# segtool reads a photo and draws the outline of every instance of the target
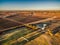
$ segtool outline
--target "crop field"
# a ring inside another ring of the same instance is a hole
[[[0,11],[0,45],[60,45],[60,11]],[[55,16],[57,18],[51,18]],[[41,21],[43,22],[40,22]]]
[[[35,16],[30,15],[26,16],[16,14],[14,15],[5,17],[7,18],[15,20],[20,22],[27,23],[28,23],[40,20],[45,19],[43,18],[39,18]],[[17,15],[18,15],[18,16],[17,17]]]
[[[0,18],[0,31],[2,31],[9,28],[14,27],[21,25],[22,24],[19,24],[15,22],[10,21],[2,18]]]

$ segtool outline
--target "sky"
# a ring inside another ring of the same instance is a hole
[[[60,10],[60,0],[0,0],[0,10]]]

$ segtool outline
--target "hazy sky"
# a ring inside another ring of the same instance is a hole
[[[0,0],[0,10],[60,10],[60,0]]]

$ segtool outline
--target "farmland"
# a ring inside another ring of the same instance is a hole
[[[0,41],[1,45],[60,45],[60,11],[0,11]]]

